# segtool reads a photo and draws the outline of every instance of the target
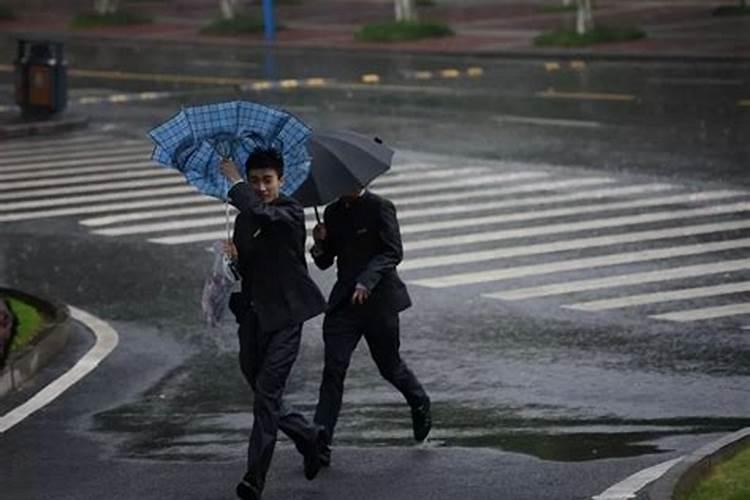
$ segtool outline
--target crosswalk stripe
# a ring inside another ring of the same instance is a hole
[[[158,196],[187,193],[196,194],[195,188],[187,185],[180,186],[149,189],[128,191],[100,194],[92,194],[68,197],[15,202],[11,203],[4,203],[0,204],[0,217],[7,217],[1,212],[10,212],[14,210],[27,209],[39,209],[44,208],[77,205],[94,202],[103,201],[142,198],[153,196]],[[9,214],[14,216],[19,214]]]
[[[113,155],[102,158],[92,158],[57,161],[37,162],[21,166],[16,164],[9,167],[0,167],[0,170],[3,174],[20,173],[24,172],[33,173],[40,171],[45,171],[51,168],[57,168],[69,166],[82,166],[105,165],[117,164],[126,165],[130,162],[142,162],[149,159],[148,154],[134,154],[130,153],[122,155]],[[157,164],[152,162],[152,165],[157,166]]]
[[[701,308],[661,314],[650,316],[651,318],[665,320],[680,322],[685,322],[719,318],[738,315],[750,314],[750,303],[741,303],[722,306]]]
[[[687,256],[750,247],[750,238],[740,239],[672,247],[630,252],[578,259],[566,260],[554,262],[475,272],[459,273],[432,278],[414,280],[410,282],[423,286],[434,288],[442,288],[452,286],[471,285],[568,271],[637,263],[683,256]]]
[[[69,160],[74,161],[83,159],[98,158],[106,155],[108,157],[116,155],[134,154],[140,153],[142,158],[148,158],[151,152],[148,148],[143,147],[143,145],[138,144],[128,147],[116,148],[91,151],[79,151],[72,154],[55,154],[56,161],[50,162],[45,162],[57,164],[63,161]],[[51,157],[49,153],[43,154],[36,154],[17,159],[6,159],[0,156],[0,169],[6,166],[14,166],[20,163],[35,163],[47,160]]]
[[[417,180],[430,179],[437,179],[449,177],[454,177],[458,175],[469,175],[488,172],[490,169],[479,167],[465,167],[460,170],[452,169],[434,169],[433,171],[423,172],[401,173],[390,173],[380,177],[373,182],[371,186],[384,186]]]
[[[188,215],[211,214],[218,216],[225,213],[224,204],[217,201],[210,205],[193,206],[155,211],[156,210],[134,212],[86,219],[80,221],[80,224],[91,227],[97,227],[126,222]],[[237,210],[230,206],[230,215],[234,216]]]
[[[485,297],[506,300],[518,300],[543,297],[601,289],[660,282],[750,269],[750,259],[735,259],[715,263],[666,268],[655,271],[642,272],[610,276],[602,278],[579,280],[574,280],[537,286],[518,288],[484,294]]]
[[[492,183],[497,183],[526,180],[545,177],[550,175],[544,172],[520,172],[514,173],[482,175],[478,175],[457,180],[442,181],[442,182],[418,184],[406,186],[398,186],[380,189],[373,189],[374,192],[387,196],[410,193],[418,193],[425,192],[429,190],[436,190],[454,189],[486,185]]]
[[[182,178],[176,172],[163,169],[152,168],[150,169],[137,169],[130,171],[111,172],[104,174],[92,174],[50,179],[44,179],[17,181],[0,183],[0,191],[9,191],[14,190],[58,186],[73,185],[83,183],[90,183],[94,182],[151,177],[177,177]]]
[[[600,311],[674,301],[710,297],[750,291],[750,281],[741,281],[743,282],[730,283],[712,286],[698,287],[625,296],[615,298],[575,303],[562,306],[563,308],[586,311]]]
[[[614,197],[657,192],[672,189],[673,186],[666,184],[654,184],[650,185],[640,185],[606,189],[583,191],[558,195],[548,195],[519,199],[509,199],[498,201],[459,204],[439,207],[432,207],[421,209],[406,210],[398,214],[399,219],[416,218],[426,216],[446,215],[477,211],[492,210],[511,207],[515,208],[572,201],[589,200],[595,200],[599,198]]]
[[[211,231],[170,236],[163,237],[151,238],[147,241],[154,243],[168,245],[177,245],[210,241],[217,240],[226,239],[226,231],[219,231],[213,230]]]
[[[0,160],[7,160],[14,159],[17,161],[22,161],[31,156],[47,155],[57,158],[68,156],[75,156],[74,153],[81,152],[86,144],[67,144],[53,147],[29,147],[23,150],[7,151],[3,150],[0,154]],[[90,147],[96,147],[101,153],[105,154],[112,149],[122,146],[139,146],[146,149],[154,147],[140,140],[119,140],[115,142],[111,141],[90,142]]]
[[[421,232],[477,226],[539,219],[602,212],[622,209],[641,208],[690,202],[718,200],[740,196],[746,196],[747,192],[722,190],[706,192],[675,195],[668,197],[660,197],[614,203],[610,202],[590,205],[569,207],[565,208],[496,215],[413,224],[401,228],[402,234],[411,234]]]
[[[692,209],[665,211],[627,216],[602,218],[579,222],[537,226],[526,228],[479,232],[443,237],[431,238],[404,242],[404,249],[410,251],[451,246],[456,246],[516,238],[567,233],[586,230],[617,227],[682,219],[697,217],[718,215],[746,211],[750,210],[750,203],[742,202]]]
[[[33,197],[44,197],[106,191],[126,190],[142,188],[147,188],[159,186],[186,184],[185,180],[182,176],[176,175],[171,175],[165,178],[157,178],[144,180],[108,182],[98,184],[70,186],[55,188],[46,188],[5,193],[0,193],[0,201],[8,200],[27,199]],[[0,211],[7,211],[7,204],[4,203],[0,207]]]
[[[95,165],[80,167],[67,167],[50,169],[31,173],[25,172],[6,174],[0,174],[0,182],[11,181],[24,180],[32,178],[37,179],[52,179],[58,177],[64,177],[72,175],[79,175],[91,173],[112,172],[117,172],[127,170],[156,169],[155,162],[150,161],[130,162],[120,162],[107,165]]]
[[[113,212],[118,212],[124,210],[135,210],[147,208],[154,208],[170,206],[191,205],[191,208],[199,208],[192,205],[211,203],[211,205],[206,207],[212,211],[216,209],[217,203],[215,199],[201,195],[187,188],[179,188],[176,192],[182,196],[154,199],[142,201],[121,202],[79,206],[63,208],[29,211],[7,214],[0,214],[0,222],[8,222],[73,215],[86,215]],[[175,188],[158,189],[156,195],[169,195],[175,193]],[[113,199],[109,195],[106,199]]]
[[[730,221],[721,223],[705,224],[619,234],[613,235],[565,240],[545,243],[519,246],[418,258],[407,258],[398,268],[403,271],[486,261],[521,256],[535,255],[608,246],[617,244],[634,243],[671,238],[691,236],[742,229],[750,229],[750,220],[745,221]]]
[[[3,144],[3,153],[10,152],[22,152],[44,148],[52,148],[74,144],[81,145],[88,143],[98,144],[111,142],[111,137],[94,135],[83,135],[79,136],[67,137],[48,140],[34,139],[27,141],[11,141]]]

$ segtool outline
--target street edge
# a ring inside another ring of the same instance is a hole
[[[110,35],[62,32],[32,32],[20,31],[7,31],[5,35],[12,38],[52,39],[63,42],[95,39],[97,43],[119,44],[138,46],[158,44],[161,48],[165,45],[196,47],[232,48],[242,49],[253,48],[279,51],[312,50],[334,52],[356,52],[374,55],[381,55],[385,52],[397,52],[401,54],[422,55],[436,57],[458,57],[484,59],[523,59],[540,60],[554,58],[566,60],[582,59],[605,61],[687,62],[722,63],[750,63],[750,57],[745,56],[680,53],[666,54],[657,54],[642,52],[613,52],[582,49],[501,49],[475,50],[440,50],[432,48],[405,48],[399,45],[365,46],[338,46],[310,43],[270,43],[259,40],[251,40],[239,41],[207,37],[198,42],[179,38],[159,37],[126,38],[120,35]]]
[[[73,367],[39,391],[27,401],[0,417],[0,435],[4,433],[50,403],[96,368],[119,344],[119,336],[116,330],[103,320],[84,311],[68,305],[72,319],[76,320],[92,331],[96,338],[95,344]]]
[[[39,135],[44,135],[83,129],[89,126],[90,122],[90,117],[83,115],[71,115],[55,116],[45,119],[21,120],[19,111],[19,115],[9,115],[11,114],[0,115],[0,140]],[[3,118],[9,118],[12,120],[3,120]]]
[[[695,451],[684,456],[662,476],[637,493],[637,500],[671,500],[675,498],[680,498],[692,491],[699,482],[708,475],[715,466],[733,457],[746,446],[750,446],[750,426],[725,436],[700,448]]]
[[[66,345],[70,334],[71,320],[70,310],[63,304],[13,289],[0,287],[0,296],[14,297],[29,303],[37,308],[51,320],[31,343],[31,344],[17,353],[10,355],[6,361],[6,365],[0,372],[0,398],[19,388],[52,360]]]

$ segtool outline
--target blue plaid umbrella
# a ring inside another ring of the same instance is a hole
[[[293,193],[307,178],[310,168],[310,160],[305,144],[311,132],[303,122],[287,112],[251,102],[233,101],[185,108],[169,120],[150,131],[149,135],[155,144],[151,159],[165,166],[181,171],[188,182],[203,193],[226,201],[229,182],[221,173],[219,165],[222,158],[230,158],[240,167],[244,166],[249,155],[256,149],[274,149],[281,152],[284,162],[284,182],[282,192],[287,195]],[[245,169],[239,168],[243,175]]]

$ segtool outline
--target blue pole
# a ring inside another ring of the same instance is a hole
[[[263,4],[264,30],[265,40],[269,42],[274,41],[276,28],[275,23],[273,8],[273,0],[263,0]]]

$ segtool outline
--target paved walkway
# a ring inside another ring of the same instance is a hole
[[[718,5],[735,4],[736,0],[628,0],[599,0],[594,20],[601,25],[635,25],[647,31],[646,39],[622,43],[601,44],[583,49],[543,49],[534,47],[533,40],[538,33],[575,25],[575,12],[547,12],[543,6],[558,5],[560,0],[515,1],[509,0],[434,0],[434,5],[419,7],[421,19],[447,22],[457,34],[448,38],[389,44],[373,44],[354,41],[353,34],[366,22],[393,19],[393,0],[277,0],[277,19],[286,28],[279,32],[276,45],[280,47],[320,47],[340,49],[456,53],[509,56],[563,56],[750,59],[750,16],[716,17],[711,14]],[[0,31],[13,34],[28,33],[60,36],[111,37],[131,39],[185,41],[205,43],[255,46],[264,44],[262,35],[235,37],[211,37],[198,34],[199,28],[218,14],[217,0],[122,0],[123,9],[132,8],[153,15],[154,22],[147,25],[103,29],[71,30],[69,24],[72,15],[92,3],[70,0],[61,0],[52,7],[39,8],[37,0],[9,0],[8,5],[16,4],[17,21],[0,21]],[[249,8],[260,13],[258,4]]]

